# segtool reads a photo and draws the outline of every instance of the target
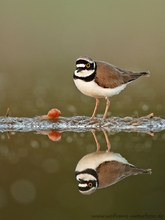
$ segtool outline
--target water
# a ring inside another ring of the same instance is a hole
[[[120,154],[131,163],[141,168],[152,168],[152,175],[141,175],[129,177],[111,186],[104,189],[99,189],[94,193],[88,196],[82,195],[78,190],[78,185],[75,176],[75,169],[79,160],[84,156],[96,150],[96,145],[91,133],[63,133],[60,142],[52,142],[46,136],[30,133],[11,135],[9,140],[5,134],[1,134],[0,157],[0,168],[1,176],[0,195],[1,219],[17,218],[34,219],[52,219],[57,218],[64,219],[68,218],[91,219],[96,215],[104,216],[108,216],[116,214],[127,215],[139,214],[140,215],[148,214],[157,215],[164,215],[164,180],[165,178],[163,169],[164,165],[164,134],[157,134],[153,137],[143,134],[126,134],[108,135],[110,139],[112,151]],[[103,134],[98,131],[97,135],[100,142],[102,151],[106,151],[106,145]]]
[[[156,116],[165,117],[164,107],[165,103],[164,94],[164,68],[165,28],[164,24],[165,16],[164,9],[165,3],[160,0],[156,1],[151,0],[149,5],[147,0],[134,2],[130,0],[120,1],[88,1],[76,2],[72,0],[68,2],[56,1],[8,1],[0,2],[0,26],[1,30],[0,47],[0,116],[4,116],[9,106],[11,116],[25,117],[32,117],[45,114],[52,108],[59,108],[65,117],[80,115],[91,116],[94,106],[94,100],[79,93],[75,87],[72,77],[75,66],[75,61],[79,56],[86,55],[98,60],[103,60],[123,68],[137,71],[150,70],[151,78],[142,78],[131,84],[120,95],[112,97],[109,116],[118,116],[122,117],[129,116],[140,117],[153,112]],[[78,184],[75,178],[75,169],[81,158],[88,154],[96,151],[96,145],[91,132],[66,132],[56,133],[58,141],[51,141],[52,136],[45,133],[39,134],[34,132],[24,133],[11,133],[0,133],[0,220],[19,219],[45,220],[62,219],[142,219],[164,219],[165,189],[164,159],[165,151],[164,147],[165,139],[164,132],[156,133],[153,137],[148,134],[122,132],[117,134],[108,133],[112,152],[118,153],[130,163],[140,168],[153,170],[151,175],[140,175],[128,177],[104,189],[98,189],[91,195],[82,195],[78,189]],[[106,151],[106,143],[103,132],[96,132],[102,151]],[[102,99],[98,112],[100,114],[104,113],[105,104]]]

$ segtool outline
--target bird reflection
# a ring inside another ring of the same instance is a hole
[[[102,131],[103,131],[107,146],[107,152],[109,152],[111,148],[111,146],[107,133],[105,129],[102,129]],[[96,144],[97,150],[98,151],[100,151],[100,143],[99,143],[96,135],[96,131],[95,130],[91,130],[92,133]]]
[[[118,153],[110,152],[109,150],[110,148],[105,152],[106,151],[100,151],[100,145],[95,134],[95,132],[92,132],[95,140],[96,141],[97,151],[86,155],[82,158],[81,158],[76,167],[75,172],[76,179],[78,183],[78,188],[80,192],[81,193],[85,195],[89,195],[96,191],[96,189],[100,189],[105,188],[112,185],[129,176],[137,175],[142,174],[151,174],[151,169],[142,169],[137,167],[132,164],[131,164],[123,157]],[[110,147],[110,144],[108,137],[105,131],[104,133],[108,147]]]

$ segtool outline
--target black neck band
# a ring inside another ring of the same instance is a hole
[[[76,76],[74,73],[73,78],[76,79],[80,79],[84,81],[89,82],[93,80],[95,77],[96,73],[95,70],[92,74],[86,77],[82,77]]]

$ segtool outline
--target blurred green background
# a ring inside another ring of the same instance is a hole
[[[87,55],[94,59],[107,61],[122,68],[138,71],[145,70],[150,70],[151,78],[142,78],[131,84],[120,95],[112,97],[111,108],[111,116],[140,116],[153,112],[157,116],[165,117],[164,107],[165,103],[164,95],[165,43],[165,0],[107,0],[101,1],[95,0],[87,1],[69,0],[71,1],[43,0],[0,0],[0,115],[5,115],[6,110],[9,106],[12,116],[26,116],[31,117],[44,114],[51,108],[56,107],[61,110],[63,116],[84,115],[91,115],[94,105],[94,100],[81,94],[75,87],[72,77],[75,66],[75,60],[80,56]],[[12,136],[8,139],[6,133],[1,133],[0,141],[0,220],[19,219],[51,220],[56,219],[94,219],[94,215],[110,216],[112,214],[160,214],[164,216],[165,193],[164,160],[164,144],[165,136],[163,132],[152,137],[140,134],[116,134],[110,137],[112,147],[112,151],[120,153],[131,163],[143,168],[152,168],[153,172],[151,176],[143,176],[131,177],[105,190],[100,190],[91,196],[85,197],[78,192],[77,184],[74,178],[74,170],[80,158],[96,149],[91,133],[63,133],[61,142],[53,143],[45,136],[34,134],[26,134],[20,133]],[[105,150],[105,141],[102,134],[98,134],[101,145]],[[104,102],[99,109],[99,114],[104,111]]]
[[[72,75],[75,68],[75,61],[79,56],[86,55],[98,60],[103,60],[124,68],[137,71],[140,70],[150,70],[151,74],[151,78],[142,78],[127,87],[127,89],[118,96],[112,98],[111,111],[113,115],[142,114],[153,112],[164,116],[163,106],[165,102],[163,97],[165,57],[165,2],[162,0],[144,0],[134,1],[130,0],[80,1],[50,1],[35,1],[1,0],[0,5],[0,89],[1,94],[0,105],[0,112],[2,116],[5,112],[7,107],[10,107],[13,114],[18,116],[25,115],[29,116],[38,115],[43,113],[52,107],[59,107],[64,115],[83,114],[90,115],[93,109],[94,100],[81,94],[75,87],[72,80]],[[104,103],[98,112],[103,113]]]

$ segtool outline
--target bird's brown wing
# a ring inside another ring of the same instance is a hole
[[[104,88],[114,88],[127,83],[138,78],[142,75],[148,74],[145,72],[133,73],[133,72],[125,70],[123,70],[114,66],[110,64],[99,61],[97,61],[97,67],[95,81],[98,85]]]
[[[147,170],[143,169],[137,168],[132,165],[126,164],[121,163],[116,161],[106,161],[98,166],[97,171],[99,183],[99,188],[104,188],[116,183],[124,178],[129,176],[134,175],[145,173],[149,173],[150,171],[146,169]]]

